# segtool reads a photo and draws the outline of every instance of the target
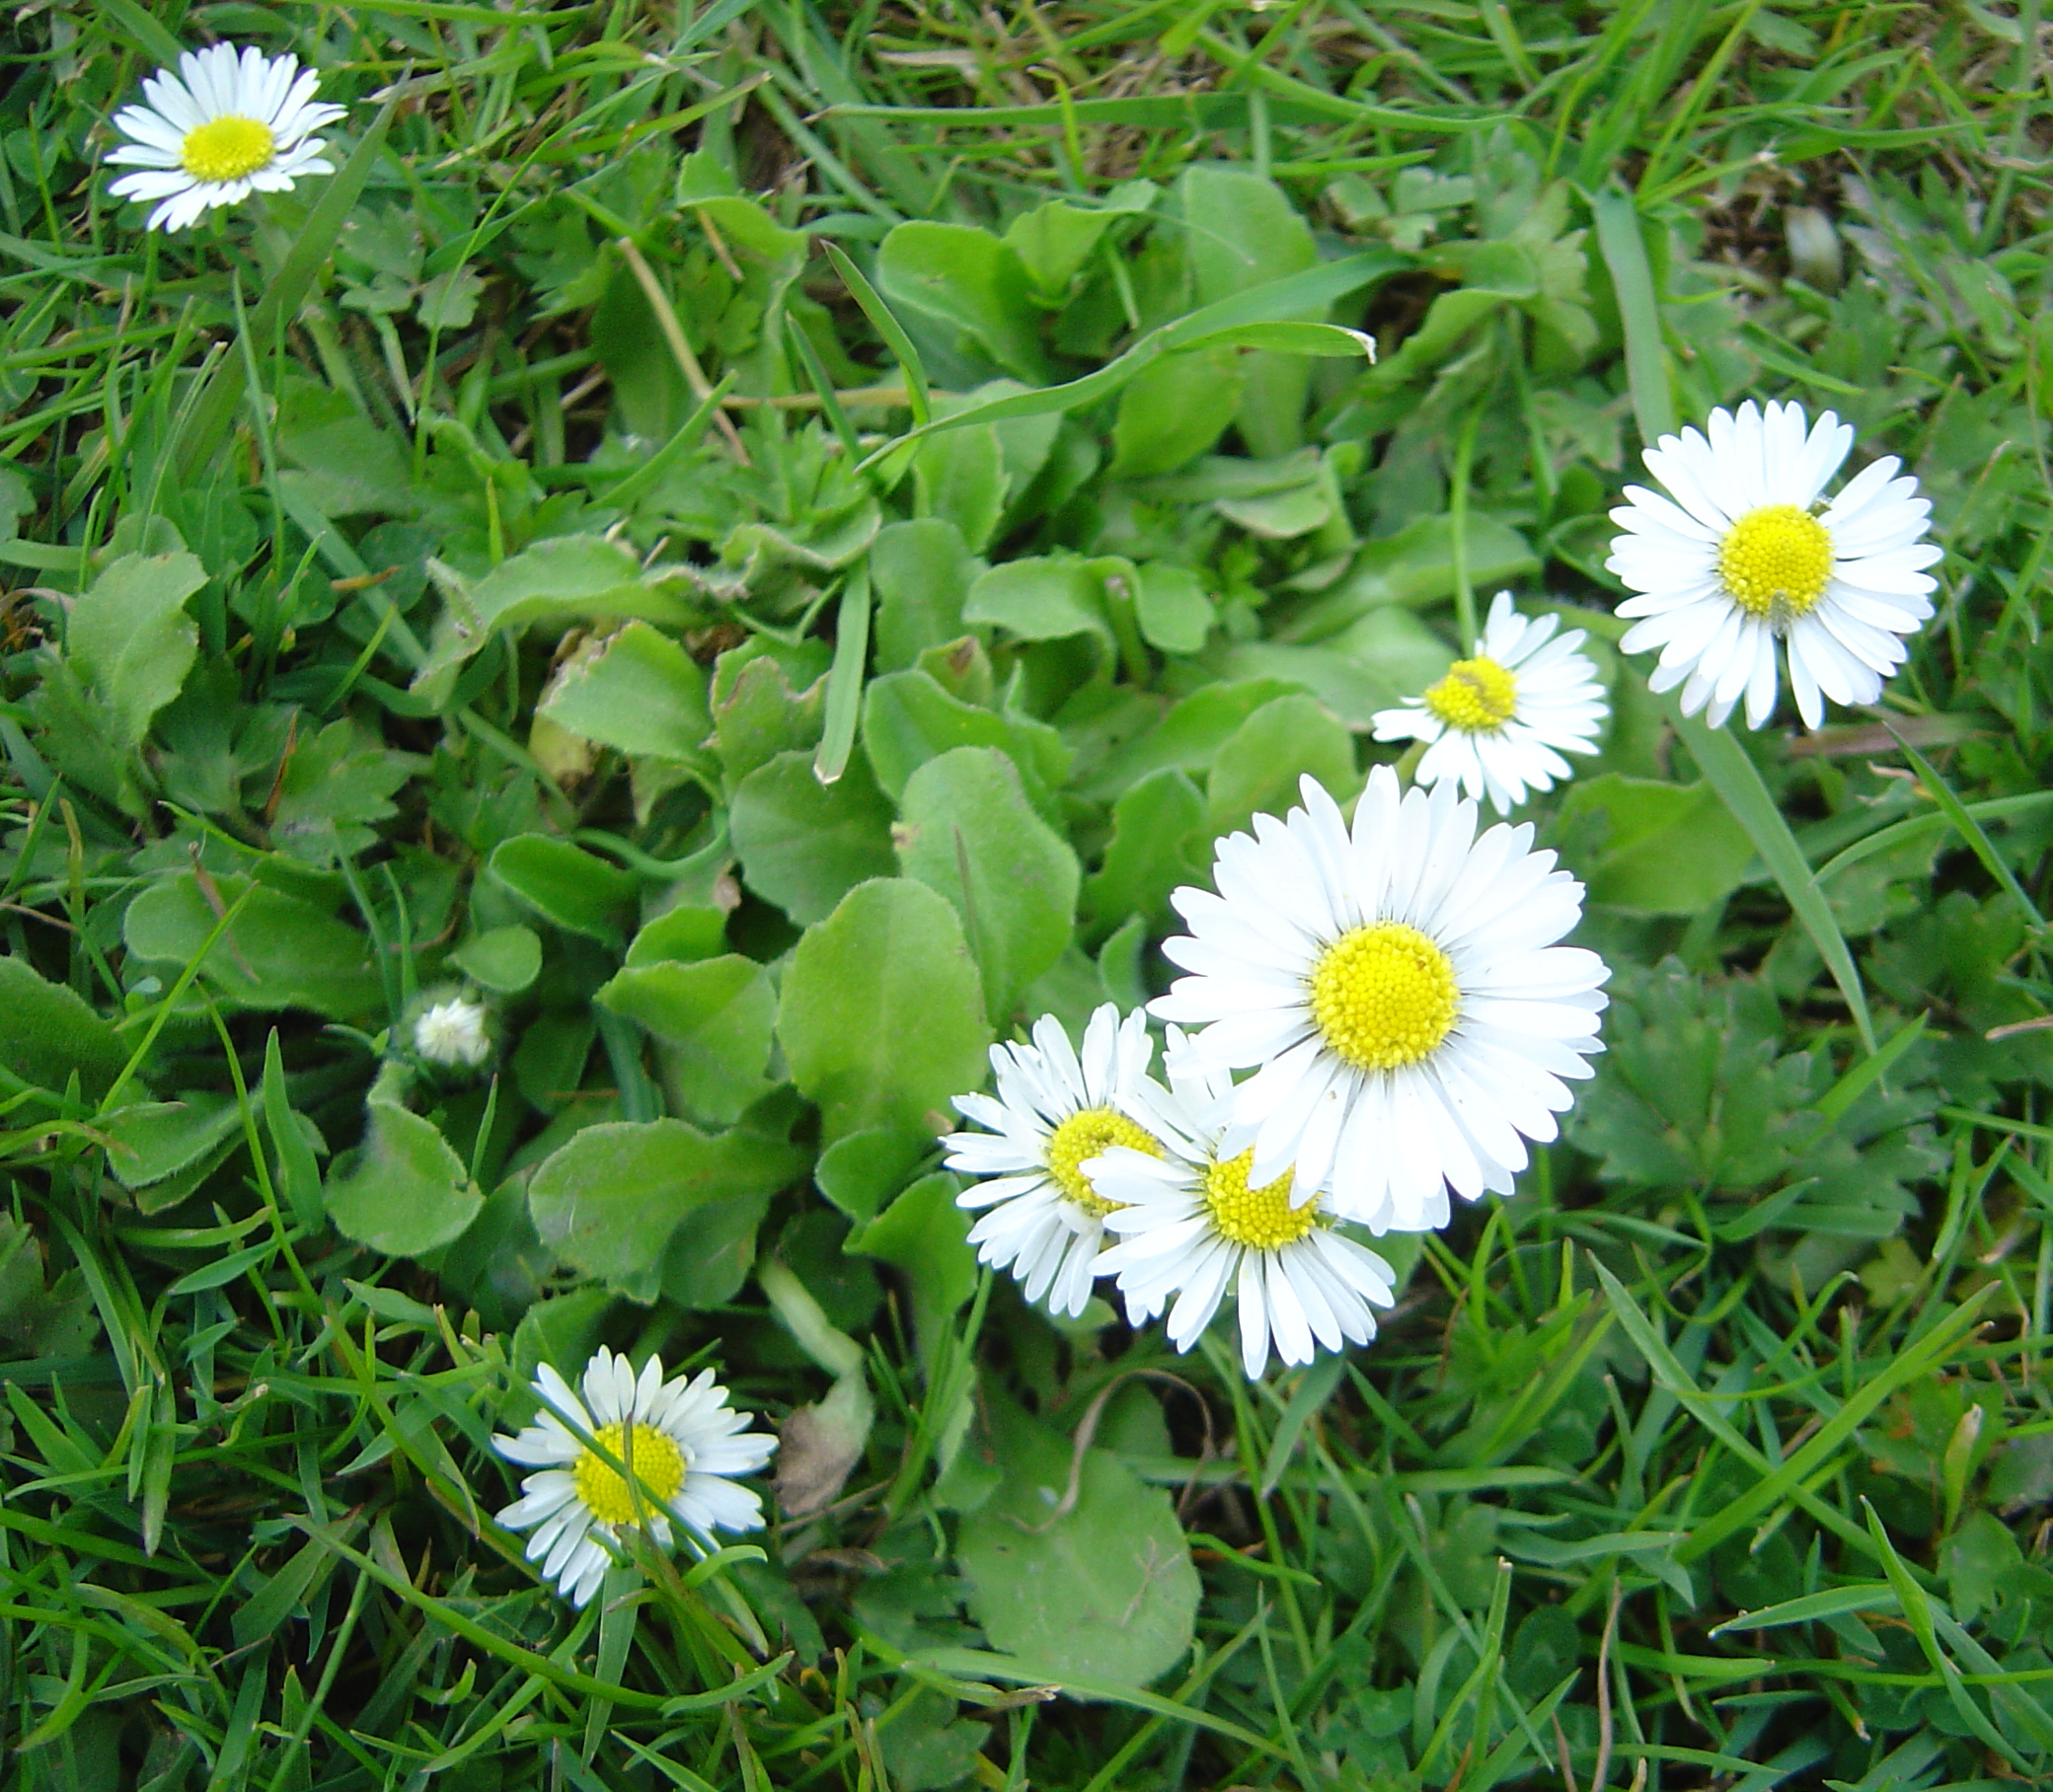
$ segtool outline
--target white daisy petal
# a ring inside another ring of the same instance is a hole
[[[531,1531],[523,1553],[568,1601],[581,1606],[595,1594],[613,1557],[606,1546],[623,1530],[643,1522],[657,1547],[669,1547],[672,1533],[664,1512],[681,1514],[701,1531],[751,1530],[762,1523],[760,1496],[728,1477],[761,1467],[778,1445],[774,1436],[743,1430],[748,1416],[727,1409],[727,1393],[708,1368],[695,1379],[664,1379],[661,1361],[651,1356],[637,1375],[629,1359],[602,1346],[580,1376],[583,1400],[551,1365],[540,1365],[531,1388],[544,1409],[536,1425],[493,1441],[499,1456],[521,1464],[547,1464],[522,1480],[522,1497],[496,1515],[502,1526]],[[600,1453],[601,1449],[632,1471],[635,1486]],[[573,1436],[563,1419],[588,1434],[589,1444]]]
[[[1787,658],[1798,711],[1811,727],[1822,722],[1822,701],[1870,702],[1907,653],[1902,641],[1929,618],[1935,581],[1925,570],[1941,552],[1924,538],[1931,506],[1890,456],[1860,470],[1829,502],[1822,495],[1853,446],[1853,430],[1828,411],[1810,426],[1799,404],[1771,404],[1761,412],[1749,402],[1735,413],[1714,410],[1704,431],[1662,437],[1642,458],[1669,497],[1633,485],[1611,517],[1621,528],[1606,564],[1633,592],[1618,614],[1640,619],[1621,642],[1627,652],[1660,651],[1649,685],[1656,692],[1682,687],[1681,708],[1719,727],[1743,699],[1750,727],[1770,720],[1779,691],[1778,659]]]
[[[239,202],[253,191],[288,191],[299,177],[334,170],[319,154],[326,144],[307,133],[342,117],[342,108],[313,101],[318,77],[289,53],[271,59],[252,45],[238,50],[225,42],[180,56],[178,72],[161,71],[142,82],[143,104],[121,108],[111,122],[130,140],[110,153],[109,162],[163,171],[146,184],[126,176],[109,189],[117,197],[162,201],[148,214],[146,229],[187,229],[212,208]]]

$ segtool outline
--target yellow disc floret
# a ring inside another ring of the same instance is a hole
[[[673,1500],[683,1484],[687,1464],[679,1445],[663,1431],[641,1423],[626,1425],[616,1421],[592,1432],[595,1442],[631,1468],[640,1488],[642,1513],[651,1512]],[[572,1469],[577,1496],[594,1518],[615,1527],[637,1522],[637,1506],[624,1476],[589,1447],[578,1455]]]
[[[181,165],[194,180],[207,183],[226,183],[241,179],[266,167],[274,158],[276,145],[272,131],[263,121],[229,113],[209,120],[187,132],[181,148]]]
[[[1464,732],[1495,732],[1513,717],[1516,706],[1516,679],[1512,673],[1491,659],[1479,657],[1455,662],[1445,677],[1427,689],[1422,699],[1427,709],[1445,724]]]
[[[1452,1028],[1460,1012],[1460,992],[1449,956],[1420,931],[1400,922],[1385,921],[1351,929],[1322,954],[1308,981],[1312,1014],[1327,1046],[1352,1067],[1386,1072],[1414,1063],[1433,1053]]]
[[[1081,1110],[1068,1116],[1051,1132],[1046,1149],[1046,1165],[1066,1198],[1098,1220],[1122,1205],[1100,1198],[1080,1166],[1113,1146],[1122,1146],[1158,1157],[1163,1155],[1159,1143],[1138,1124],[1107,1107]]]
[[[1315,1200],[1294,1209],[1290,1203],[1293,1175],[1290,1171],[1263,1187],[1251,1189],[1248,1180],[1253,1158],[1252,1149],[1227,1161],[1211,1163],[1202,1174],[1202,1197],[1218,1233],[1233,1242],[1253,1249],[1273,1250],[1301,1239],[1317,1225]]]
[[[1833,566],[1834,551],[1831,535],[1815,517],[1795,505],[1784,504],[1759,507],[1739,518],[1719,544],[1716,566],[1725,589],[1735,603],[1751,615],[1781,624],[1808,613],[1823,595]]]

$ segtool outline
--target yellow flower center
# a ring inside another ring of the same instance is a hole
[[[594,1441],[631,1468],[641,1492],[641,1510],[646,1513],[672,1501],[683,1484],[687,1465],[679,1445],[664,1432],[647,1425],[613,1422],[593,1432]],[[572,1470],[578,1499],[596,1519],[616,1527],[637,1522],[637,1506],[626,1478],[589,1447],[579,1454]]]
[[[1061,1122],[1050,1134],[1046,1154],[1047,1166],[1066,1198],[1099,1220],[1124,1204],[1106,1201],[1096,1193],[1080,1166],[1113,1146],[1124,1146],[1152,1157],[1162,1157],[1161,1145],[1138,1124],[1108,1108],[1102,1107],[1077,1111]]]
[[[201,183],[225,183],[240,179],[266,166],[275,156],[275,140],[269,127],[259,120],[229,113],[206,121],[187,133],[182,144],[181,161],[186,172]]]
[[[1250,1189],[1248,1180],[1253,1158],[1253,1149],[1228,1161],[1212,1163],[1203,1174],[1202,1195],[1217,1232],[1229,1240],[1253,1249],[1273,1250],[1301,1239],[1316,1224],[1316,1199],[1294,1209],[1289,1202],[1294,1173],[1288,1171],[1264,1187]]]
[[[1835,558],[1831,535],[1817,519],[1796,505],[1782,504],[1759,507],[1738,519],[1718,547],[1717,567],[1723,586],[1736,604],[1751,615],[1779,623],[1807,614],[1823,595]]]
[[[1386,1071],[1418,1062],[1436,1049],[1454,1025],[1460,1011],[1460,992],[1449,956],[1421,932],[1404,923],[1384,921],[1350,930],[1323,953],[1309,979],[1312,1015],[1328,1047],[1356,1069]]]
[[[1516,701],[1516,681],[1513,674],[1490,659],[1480,657],[1455,662],[1445,677],[1427,689],[1422,700],[1427,709],[1444,723],[1463,732],[1495,732],[1514,716]]]

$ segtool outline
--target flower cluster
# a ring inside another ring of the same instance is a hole
[[[1305,779],[1302,806],[1218,842],[1211,889],[1181,888],[1171,899],[1189,931],[1162,945],[1184,975],[1144,1012],[1100,1008],[1078,1054],[1053,1016],[992,1053],[997,1095],[961,1095],[957,1109],[983,1129],[948,1138],[949,1166],[976,1179],[961,1196],[982,1260],[1018,1275],[1028,1299],[1079,1315],[1099,1279],[1111,1277],[1135,1324],[1166,1313],[1170,1342],[1186,1351],[1232,1295],[1247,1375],[1370,1339],[1393,1291],[1390,1265],[1347,1233],[1426,1231],[1447,1224],[1454,1198],[1510,1193],[1532,1143],[1549,1141],[1596,1052],[1608,969],[1593,952],[1562,943],[1580,919],[1582,887],[1521,824],[1478,828],[1483,798],[1501,815],[1571,774],[1564,754],[1593,755],[1610,710],[1583,635],[1497,594],[1474,649],[1424,692],[1373,717],[1378,741],[1412,741],[1407,791],[1390,766],[1372,770],[1349,824],[1327,790]],[[1619,607],[1625,651],[1660,650],[1649,685],[1720,727],[1743,698],[1750,726],[1774,713],[1785,659],[1800,717],[1817,727],[1824,703],[1871,704],[1932,609],[1927,502],[1893,457],[1874,461],[1826,500],[1854,433],[1829,411],[1812,424],[1796,404],[1745,405],[1646,449],[1645,465],[1670,495],[1629,485],[1608,565],[1635,594]],[[1153,1077],[1148,1012],[1168,1024],[1163,1081]]]

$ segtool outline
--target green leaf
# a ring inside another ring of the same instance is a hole
[[[413,680],[417,688],[478,652],[495,632],[542,623],[636,620],[686,627],[701,620],[699,606],[673,573],[645,577],[640,560],[631,549],[590,534],[548,538],[504,560],[473,584],[445,566],[438,576],[445,604],[428,656]]]
[[[1599,813],[1609,821],[1600,855],[1577,868],[1584,877],[1590,902],[1644,915],[1693,915],[1724,899],[1739,884],[1754,856],[1754,845],[1709,783],[1681,785],[1610,774],[1576,781],[1569,788],[1559,810],[1564,822]]]
[[[1118,212],[1108,208],[1082,209],[1060,199],[1050,199],[1013,219],[1005,234],[1004,243],[1014,251],[1032,282],[1036,298],[1043,304],[1059,304]]]
[[[905,873],[943,894],[956,907],[979,966],[991,1019],[1000,1024],[1012,1013],[1022,991],[1059,958],[1073,928],[1080,873],[1074,851],[1033,810],[1011,760],[995,747],[970,746],[953,749],[918,767],[904,788],[896,837],[899,863]]]
[[[483,987],[500,995],[515,995],[530,987],[540,973],[542,958],[541,940],[531,928],[515,924],[475,934],[449,953],[449,963]]]
[[[330,1219],[342,1235],[390,1255],[417,1256],[452,1241],[473,1222],[485,1202],[464,1164],[432,1122],[391,1101],[374,1098],[367,1104],[367,1131],[354,1164],[327,1183],[326,1204]]]
[[[116,1180],[131,1191],[146,1188],[206,1157],[241,1132],[241,1109],[233,1096],[216,1091],[188,1092],[176,1100],[125,1108],[103,1122],[109,1139],[108,1163]]]
[[[1049,372],[1039,343],[1038,317],[1027,296],[1027,274],[1018,256],[998,238],[978,226],[914,220],[895,226],[878,249],[877,281],[887,299],[948,325],[1007,371],[1036,387],[1045,383]]]
[[[970,1609],[997,1650],[1059,1664],[1079,1677],[1143,1685],[1176,1668],[1191,1648],[1200,1584],[1167,1491],[1143,1485],[1108,1450],[1086,1449],[1076,1469],[1074,1500],[1070,1496],[1075,1452],[1069,1439],[1043,1425],[987,1384],[986,1404],[1001,1480],[986,1506],[963,1520],[956,1555],[972,1587]]]
[[[1205,772],[1227,740],[1261,707],[1293,691],[1289,681],[1262,678],[1208,685],[1173,706],[1154,726],[1108,756],[1081,787],[1084,794],[1096,800],[1110,800],[1151,772],[1172,767],[1197,776]]]
[[[689,963],[659,962],[623,969],[597,991],[593,1000],[643,1025],[668,1048],[663,1057],[663,1077],[677,1104],[695,1118],[714,1125],[733,1122],[768,1086],[766,1073],[773,1044],[775,996],[767,970],[751,959],[729,954]]]
[[[907,1275],[912,1285],[914,1333],[922,1361],[930,1363],[951,1317],[973,1296],[977,1277],[976,1254],[967,1240],[972,1218],[955,1203],[959,1185],[954,1176],[941,1170],[913,1182],[876,1218],[851,1235],[848,1248],[892,1264]]]
[[[1100,869],[1085,881],[1084,898],[1097,933],[1106,933],[1134,915],[1158,931],[1170,921],[1169,894],[1179,885],[1202,883],[1209,867],[1214,837],[1208,825],[1206,798],[1186,774],[1173,767],[1151,772],[1128,788],[1112,806],[1112,835]]]
[[[153,715],[177,696],[197,654],[197,629],[185,612],[186,601],[205,583],[206,571],[197,558],[185,552],[155,556],[125,555],[112,562],[73,604],[65,637],[67,656],[106,703],[113,715],[120,747],[132,749],[144,738]]]
[[[75,1073],[84,1096],[98,1102],[123,1071],[128,1056],[110,1025],[68,987],[45,980],[24,956],[0,954],[0,1065],[27,1083],[62,1092]]]
[[[876,605],[874,624],[876,668],[882,673],[910,667],[923,651],[962,635],[962,607],[979,564],[970,555],[960,529],[946,517],[936,516],[887,524],[878,532],[870,550],[870,567]]]
[[[913,452],[912,466],[919,518],[951,522],[960,532],[962,544],[969,551],[981,551],[989,541],[1003,512],[1007,484],[1004,458],[997,425],[987,424],[922,439]]]
[[[303,1007],[337,1019],[361,1020],[383,1009],[384,987],[370,960],[370,943],[364,934],[321,909],[265,883],[251,891],[249,877],[221,875],[207,891],[190,872],[160,880],[135,899],[123,919],[123,936],[131,956],[143,962],[185,968],[201,952],[219,921],[210,893],[229,909],[250,892],[233,927],[207,951],[200,974],[218,991],[247,1008],[269,1009]]]
[[[1207,825],[1215,837],[1246,827],[1256,811],[1280,817],[1300,801],[1299,779],[1308,773],[1338,800],[1344,801],[1358,785],[1352,739],[1344,725],[1317,700],[1302,692],[1275,699],[1248,717],[1216,753],[1207,782]]]
[[[1871,1056],[1877,1048],[1861,978],[1831,909],[1787,824],[1746,751],[1726,729],[1709,729],[1700,716],[1684,717],[1677,714],[1674,724],[1711,785],[1749,837],[1822,957],[1847,1002],[1864,1050]]]
[[[571,733],[628,755],[651,756],[693,765],[708,761],[707,743],[713,729],[705,673],[679,644],[646,623],[630,622],[590,656],[574,658],[561,671],[538,706],[537,711]]]
[[[567,841],[549,836],[528,834],[502,841],[493,852],[487,867],[492,877],[547,920],[566,931],[617,944],[630,925],[640,888],[637,878]]]
[[[972,584],[962,612],[965,623],[999,626],[1023,640],[1048,640],[1089,633],[1109,643],[1113,635],[1105,613],[1102,581],[1085,560],[1069,557],[1034,557],[1003,562],[981,573]]]
[[[648,1122],[610,1122],[584,1127],[537,1167],[529,1186],[529,1206],[539,1239],[567,1263],[644,1305],[653,1300],[664,1280],[664,1255],[678,1230],[718,1204],[759,1202],[804,1169],[805,1156],[785,1142],[740,1127],[712,1136],[681,1120],[666,1118]],[[732,1228],[722,1225],[720,1242],[733,1255]]]
[[[889,875],[896,867],[891,849],[891,811],[862,753],[853,754],[842,777],[830,785],[819,783],[810,754],[785,751],[748,774],[734,793],[729,818],[730,835],[748,887],[804,926],[824,919],[850,890],[870,877]]]
[[[866,692],[863,731],[865,746],[880,786],[894,801],[902,797],[908,782],[918,767],[957,746],[992,746],[1007,751],[1035,804],[1047,811],[1050,791],[1067,779],[1071,752],[1054,729],[1027,716],[1001,713],[951,695],[926,670],[909,670],[874,679]]]
[[[1211,448],[1232,421],[1242,400],[1243,365],[1231,347],[1219,346],[1161,357],[1136,375],[1121,392],[1112,431],[1114,455],[1106,476],[1132,479],[1169,473]]]
[[[1189,568],[1167,561],[1147,561],[1136,567],[1136,612],[1141,632],[1150,644],[1167,653],[1189,654],[1200,650],[1215,619],[1212,601],[1201,579]]]
[[[928,1115],[947,1118],[950,1096],[982,1084],[990,1036],[980,982],[953,909],[935,891],[908,879],[878,879],[854,888],[825,921],[809,929],[797,946],[783,981],[777,1030],[796,1085],[820,1106],[826,1141],[882,1124],[929,1132]]]
[[[867,1129],[843,1136],[822,1152],[814,1166],[814,1183],[829,1202],[859,1226],[867,1224],[912,1180],[912,1172],[934,1152],[934,1137],[926,1132],[887,1127]]]
[[[1184,251],[1200,303],[1209,305],[1314,266],[1318,259],[1310,229],[1282,190],[1264,176],[1241,167],[1201,163],[1185,170],[1177,186],[1185,223]]]

